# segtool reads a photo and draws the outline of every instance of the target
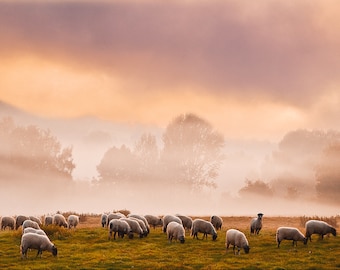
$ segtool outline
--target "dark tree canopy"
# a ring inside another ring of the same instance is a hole
[[[191,114],[185,114],[177,117],[168,125],[163,136],[164,148],[161,154],[162,163],[165,168],[166,174],[173,183],[181,184],[192,189],[200,189],[204,187],[216,187],[214,180],[218,175],[218,171],[223,158],[221,151],[224,145],[224,139],[222,135],[212,128],[209,123],[195,115]]]
[[[258,196],[262,196],[269,197],[273,195],[273,191],[269,185],[261,180],[252,181],[248,180],[246,182],[246,186],[245,186],[239,190],[239,194],[243,197],[250,196],[254,196],[254,195]]]

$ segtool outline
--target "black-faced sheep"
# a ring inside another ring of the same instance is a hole
[[[182,225],[182,221],[179,217],[172,215],[165,215],[163,218],[163,232],[166,233],[167,226],[170,222],[174,221]]]
[[[26,233],[22,235],[20,248],[22,256],[22,258],[27,258],[27,250],[30,249],[34,249],[38,250],[37,256],[42,255],[42,251],[47,251],[51,252],[53,256],[57,256],[57,249],[55,246],[49,239],[46,235],[42,235],[35,233]]]
[[[37,217],[33,216],[29,216],[29,219],[36,222],[36,224],[37,222],[39,226],[42,225],[41,219]]]
[[[297,246],[297,241],[301,241],[305,244],[307,243],[307,239],[297,228],[291,227],[279,227],[277,230],[276,235],[276,239],[278,247],[279,247],[282,240],[291,240],[293,241],[293,245]]]
[[[194,238],[198,239],[198,233],[203,233],[203,237],[202,239],[206,238],[207,240],[207,235],[210,234],[212,235],[212,239],[215,240],[216,240],[217,236],[217,233],[214,227],[210,221],[208,221],[201,219],[194,219],[193,222],[191,230],[191,235]]]
[[[171,222],[167,224],[167,237],[170,243],[171,243],[173,238],[180,241],[180,243],[184,243],[185,241],[185,230],[182,224],[180,224],[174,221]]]
[[[147,237],[148,233],[149,233],[144,221],[140,219],[133,217],[127,217],[130,219],[134,220],[138,222],[143,231],[143,236],[146,237]]]
[[[222,229],[223,221],[223,219],[221,217],[214,215],[212,217],[211,215],[210,222],[212,223],[216,230]]]
[[[30,220],[25,220],[22,225],[22,230],[24,230],[24,229],[29,227],[37,229],[40,229],[40,227],[38,223],[34,221]]]
[[[306,234],[306,238],[311,240],[311,235],[314,234],[319,234],[323,240],[324,235],[331,233],[334,236],[336,236],[336,229],[329,224],[323,221],[317,220],[310,220],[305,223]]]
[[[29,219],[29,217],[21,215],[20,215],[16,217],[16,231],[21,225],[22,227],[22,225],[24,221]]]
[[[258,213],[258,217],[257,218],[253,218],[251,221],[250,228],[250,233],[253,234],[259,234],[259,233],[262,228],[262,219],[263,215],[262,213]]]
[[[245,253],[248,254],[250,249],[248,241],[244,233],[238,230],[234,229],[228,229],[226,233],[226,249],[228,249],[230,244],[233,245],[233,250],[235,255],[235,247],[239,248],[237,253],[239,256],[240,252],[240,249],[243,248]]]
[[[116,235],[118,232],[118,236],[122,238],[123,238],[126,233],[131,239],[133,237],[133,233],[131,229],[131,228],[127,222],[119,219],[112,219],[109,224],[109,240],[111,239],[112,235],[113,232],[114,234],[114,240],[116,239]]]
[[[107,226],[109,226],[110,221],[114,219],[119,219],[123,217],[122,215],[115,213],[111,213],[107,215]]]
[[[69,214],[67,221],[69,230],[70,229],[73,228],[71,227],[76,228],[79,223],[79,216],[71,214],[70,216]]]
[[[1,218],[1,230],[5,230],[6,228],[7,227],[8,227],[12,230],[14,230],[16,221],[15,220],[13,217],[9,216],[5,216]]]
[[[163,219],[157,216],[151,215],[144,215],[145,218],[150,226],[153,226],[154,230],[157,226],[163,226]]]
[[[68,224],[65,217],[61,214],[55,214],[53,217],[53,224],[58,226],[67,228],[68,226]]]
[[[182,222],[182,224],[184,228],[184,229],[189,230],[191,229],[192,225],[192,218],[188,216],[182,215],[177,215],[179,214],[175,215],[180,218]]]
[[[37,229],[30,227],[28,227],[23,230],[23,234],[30,233],[34,233],[42,235],[46,235],[45,231],[44,231],[41,229]]]
[[[45,216],[44,221],[44,225],[46,226],[54,224],[53,223],[53,217],[51,216]]]
[[[104,214],[101,215],[101,224],[103,228],[106,227],[107,227],[108,223],[107,224],[107,219],[108,215],[104,213]]]
[[[136,214],[129,214],[128,217],[131,217],[139,219],[143,221],[144,222],[147,229],[148,234],[150,231],[150,227],[148,222],[144,216]]]
[[[141,239],[144,235],[144,234],[143,230],[140,225],[140,224],[136,219],[132,218],[121,218],[120,220],[126,221],[129,225],[131,229],[132,232],[137,234]]]

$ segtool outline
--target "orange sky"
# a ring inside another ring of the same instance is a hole
[[[73,117],[85,115],[93,115],[115,122],[139,123],[164,127],[177,115],[188,112],[195,113],[210,122],[227,137],[234,137],[278,140],[288,131],[299,128],[338,129],[340,110],[340,35],[339,2],[335,0],[303,1],[256,1],[256,6],[250,1],[169,1],[165,4],[161,1],[61,1],[19,1],[15,3],[0,0],[0,100],[39,115],[55,117]]]

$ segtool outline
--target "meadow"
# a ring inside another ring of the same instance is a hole
[[[250,217],[224,217],[224,223],[222,231],[218,231],[218,237],[216,241],[212,241],[211,236],[206,240],[190,238],[190,231],[186,235],[186,240],[184,244],[177,242],[169,243],[161,228],[152,229],[149,235],[144,238],[133,237],[133,239],[123,238],[108,240],[108,229],[100,227],[100,217],[92,216],[83,221],[77,229],[73,230],[51,226],[43,228],[47,233],[52,241],[58,248],[58,256],[54,257],[48,252],[43,252],[42,257],[36,257],[36,250],[28,251],[28,259],[21,259],[20,246],[21,230],[15,231],[0,231],[0,269],[333,269],[340,268],[340,237],[327,236],[321,241],[316,234],[306,246],[299,241],[297,247],[293,247],[291,241],[283,241],[278,249],[275,239],[276,228],[283,225],[298,227],[304,234],[304,230],[301,224],[301,218],[283,217],[268,217],[263,219],[264,227],[258,236],[249,235],[249,225]],[[251,249],[248,255],[242,249],[240,255],[234,255],[232,248],[226,251],[225,246],[225,233],[228,228],[237,228],[244,232],[248,238]],[[203,238],[201,233],[198,238]]]

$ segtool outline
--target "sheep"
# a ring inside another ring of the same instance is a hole
[[[30,233],[34,233],[42,235],[46,235],[45,231],[44,231],[41,229],[37,229],[30,227],[28,227],[23,230],[23,234]]]
[[[251,234],[259,234],[259,233],[262,228],[262,219],[263,215],[262,213],[258,213],[258,217],[251,220],[250,231]]]
[[[42,235],[35,233],[26,233],[22,235],[20,249],[21,250],[22,258],[27,258],[27,250],[30,249],[36,249],[38,250],[37,257],[42,255],[42,251],[47,251],[51,252],[53,256],[57,256],[57,249],[55,246],[46,235]]]
[[[143,221],[143,220],[137,218],[131,217],[127,217],[130,219],[134,220],[138,222],[143,231],[143,235],[145,238],[148,234],[148,231],[146,226],[144,222]]]
[[[110,213],[109,215],[108,213],[107,220],[107,226],[109,225],[110,221],[114,219],[118,219],[122,218],[122,216],[115,213]]]
[[[29,219],[29,217],[21,215],[20,215],[16,217],[16,231],[21,225],[22,227],[22,225],[24,221]]]
[[[132,217],[142,220],[145,224],[147,231],[148,234],[150,231],[150,227],[148,222],[144,216],[135,214],[129,214],[128,217]]]
[[[71,214],[70,216],[69,214],[67,221],[69,230],[70,229],[72,228],[70,227],[76,228],[79,223],[79,216]]]
[[[133,238],[133,234],[130,226],[126,221],[118,219],[114,219],[110,221],[109,226],[109,241],[112,236],[112,232],[114,232],[114,241],[116,238],[116,232],[122,239],[124,236],[124,234],[128,234],[129,238]]]
[[[44,219],[44,225],[46,226],[54,224],[53,223],[53,217],[51,216],[46,216]]]
[[[130,218],[121,218],[120,220],[126,221],[130,226],[131,227],[131,231],[134,233],[138,234],[141,239],[144,235],[144,232],[139,223],[136,219]]]
[[[3,218],[2,216],[1,223],[1,230],[5,230],[7,228],[5,227],[9,227],[12,230],[14,230],[16,221],[15,220],[13,217],[9,216],[4,216]]]
[[[29,219],[38,223],[39,226],[43,224],[42,223],[40,219],[40,218],[33,216],[29,216]]]
[[[181,244],[185,242],[185,230],[182,224],[177,223],[179,222],[171,221],[167,226],[167,237],[169,241],[169,243],[171,243],[173,238],[175,238],[175,240],[179,240]]]
[[[297,241],[301,241],[305,244],[307,244],[307,239],[297,228],[293,227],[279,227],[277,230],[276,235],[276,239],[278,247],[279,248],[282,240],[293,240],[293,245],[297,246]]]
[[[222,230],[223,219],[221,217],[214,215],[212,217],[211,215],[210,222],[211,222],[217,231],[219,229]]]
[[[186,229],[190,230],[192,226],[192,218],[188,216],[182,215],[177,215],[179,214],[175,215],[180,218],[182,222],[182,224],[184,228],[185,229]]]
[[[306,234],[306,238],[311,240],[311,235],[314,234],[318,234],[322,237],[320,238],[323,239],[324,235],[331,233],[334,236],[336,236],[336,229],[329,224],[323,221],[317,220],[310,220],[305,223]]]
[[[62,227],[62,226],[66,228],[68,227],[68,224],[65,218],[62,214],[55,214],[53,217],[53,224],[58,226]]]
[[[174,221],[182,225],[182,221],[179,217],[172,215],[165,215],[163,218],[163,232],[165,233],[167,229],[167,225],[171,222]]]
[[[108,215],[104,213],[104,214],[101,215],[101,223],[103,228],[106,227],[107,227],[107,221]]]
[[[243,248],[245,253],[248,254],[250,249],[248,241],[244,233],[236,229],[228,229],[226,233],[226,240],[225,244],[226,246],[226,250],[229,249],[229,244],[233,245],[234,256],[235,255],[236,255],[235,251],[235,247],[239,248],[238,249],[237,253],[239,256],[240,252],[240,249]]]
[[[25,220],[22,225],[22,229],[24,232],[24,229],[29,227],[37,229],[40,229],[40,227],[38,223],[34,221],[30,220]]]
[[[211,222],[201,219],[197,219],[193,220],[191,231],[191,235],[194,238],[198,239],[198,232],[203,233],[203,238],[201,239],[204,239],[204,236],[207,240],[207,235],[210,234],[212,235],[212,239],[215,240],[216,240],[217,236],[217,233],[214,227]]]
[[[144,216],[147,221],[149,225],[153,226],[154,230],[156,226],[161,226],[162,228],[163,224],[163,219],[157,216],[151,215],[144,215]]]

